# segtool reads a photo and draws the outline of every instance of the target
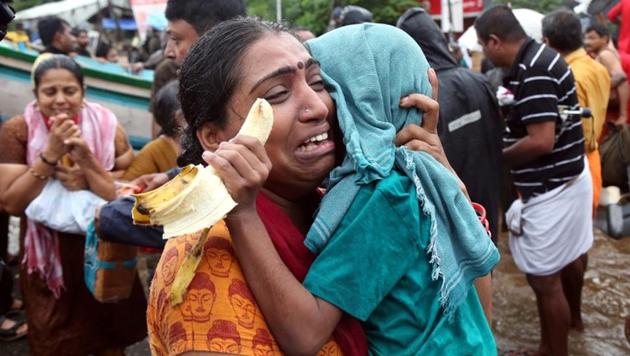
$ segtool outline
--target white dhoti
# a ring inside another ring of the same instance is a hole
[[[520,199],[515,201],[506,214],[506,221],[509,231],[509,246],[517,267],[524,273],[541,276],[556,273],[590,249],[593,243],[592,210],[592,184],[588,166],[586,162],[584,171],[577,177],[565,184],[541,195],[531,198],[525,203]]]

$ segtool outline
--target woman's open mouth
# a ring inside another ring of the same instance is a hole
[[[334,151],[335,146],[333,141],[329,139],[328,132],[325,132],[312,136],[305,140],[296,150],[296,156],[301,159],[309,159],[318,157],[329,153]]]

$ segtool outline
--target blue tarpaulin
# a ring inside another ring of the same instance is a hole
[[[123,18],[118,20],[121,29],[127,31],[136,31],[137,27],[136,23],[134,19],[127,19]],[[110,18],[103,18],[101,23],[103,28],[106,29],[116,29],[116,22],[114,19]]]

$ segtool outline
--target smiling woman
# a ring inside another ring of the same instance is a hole
[[[79,65],[65,55],[48,55],[35,62],[33,73],[34,92],[36,99],[25,108],[24,114],[10,119],[1,127],[0,176],[0,205],[13,215],[23,215],[27,206],[41,194],[48,182],[58,180],[69,191],[88,190],[105,199],[112,199],[115,195],[113,179],[108,171],[125,168],[129,161],[126,157],[131,151],[125,134],[111,111],[99,105],[84,101],[83,77]],[[60,232],[28,219],[23,219],[21,243],[24,247],[24,263],[21,267],[20,276],[29,327],[29,342],[33,354],[83,354],[96,353],[113,348],[121,348],[142,338],[145,326],[142,309],[145,303],[138,283],[130,299],[115,305],[105,305],[97,302],[87,289],[83,278],[83,258],[85,238],[82,234]],[[129,317],[123,324],[117,325],[117,314]],[[55,206],[61,202],[51,202],[50,209],[67,208],[68,205]],[[115,332],[104,334],[103,327]]]

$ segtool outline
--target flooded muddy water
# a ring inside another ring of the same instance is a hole
[[[630,313],[630,238],[615,240],[596,230],[594,247],[589,252],[588,269],[586,273],[583,294],[583,318],[585,329],[583,334],[572,330],[569,336],[569,351],[571,355],[630,355],[630,346],[624,336],[624,317]],[[502,259],[493,276],[494,295],[493,300],[493,328],[500,350],[537,350],[539,342],[539,326],[538,315],[534,293],[528,285],[525,276],[517,269],[509,252],[507,234],[501,234],[499,243]]]

